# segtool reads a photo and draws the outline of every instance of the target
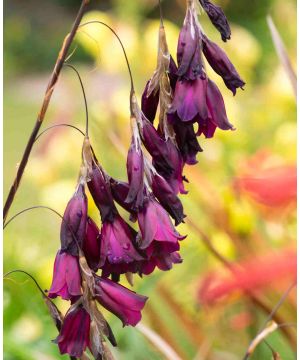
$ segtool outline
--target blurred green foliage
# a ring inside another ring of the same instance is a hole
[[[217,132],[214,139],[199,139],[204,152],[198,155],[199,163],[185,171],[190,182],[187,186],[189,194],[182,198],[187,216],[205,232],[219,251],[228,259],[233,261],[293,245],[295,234],[295,209],[272,217],[266,216],[255,203],[245,196],[237,196],[232,185],[234,179],[253,154],[262,149],[267,149],[278,163],[293,164],[296,159],[296,109],[291,87],[276,55],[266,23],[266,14],[271,14],[282,36],[293,64],[296,56],[296,2],[292,0],[225,0],[217,2],[223,6],[232,26],[232,40],[225,45],[205,16],[201,16],[202,25],[209,36],[224,48],[247,83],[244,93],[240,90],[234,99],[215,73],[209,73],[222,89],[230,121],[238,128],[235,132]],[[197,294],[202,277],[212,269],[225,274],[225,270],[207,250],[198,233],[188,223],[180,225],[179,231],[189,236],[182,244],[183,263],[167,273],[157,272],[142,279],[136,279],[135,290],[150,297],[143,315],[143,322],[166,340],[183,359],[233,360],[241,358],[266,316],[243,296],[237,295],[216,306],[206,309],[199,304]],[[5,82],[4,107],[4,198],[7,193],[43,97],[47,81],[63,39],[71,25],[80,1],[30,1],[6,0],[4,7],[4,65]],[[91,123],[91,139],[100,160],[107,172],[119,179],[126,179],[125,158],[130,136],[128,102],[129,81],[124,59],[118,43],[106,29],[96,25],[79,32],[73,47],[75,51],[70,60],[80,70],[87,93]],[[75,187],[80,162],[81,136],[71,129],[56,129],[43,136],[36,144],[10,215],[26,207],[39,204],[51,206],[62,213]],[[57,333],[39,293],[33,283],[20,274],[14,274],[4,284],[4,359],[9,360],[48,360],[61,358],[56,347],[50,340],[56,337]],[[156,1],[92,1],[84,20],[97,19],[108,22],[118,31],[127,51],[139,96],[147,80],[155,69],[158,21],[159,14]],[[4,271],[18,268],[26,270],[34,275],[43,288],[50,288],[53,262],[59,243],[60,220],[45,210],[35,210],[16,219],[4,232]],[[65,68],[57,85],[44,126],[65,122],[84,128],[84,109],[79,85],[73,73]],[[161,354],[136,328],[121,328],[120,321],[110,314],[106,314],[120,344],[115,353],[118,359],[135,360],[164,359]],[[183,20],[185,1],[164,0],[163,7],[169,48],[175,57],[179,29]],[[294,355],[280,331],[269,336],[269,342],[285,360],[293,359]],[[230,321],[237,315],[246,311],[251,314],[251,325],[240,329],[233,328]],[[275,304],[285,288],[269,287],[262,294],[270,306]],[[294,322],[295,308],[292,297],[281,312],[287,321]],[[252,359],[271,359],[270,350],[262,344],[258,348]],[[99,222],[99,216],[94,206],[90,203],[89,213]],[[58,300],[57,304],[66,312],[68,305]]]

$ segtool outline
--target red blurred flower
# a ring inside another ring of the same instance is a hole
[[[235,182],[236,188],[249,194],[251,198],[257,202],[269,207],[282,207],[296,202],[297,188],[297,184],[296,165],[275,164],[271,164],[274,159],[271,154],[269,154],[263,151],[260,151],[248,162],[247,167],[242,176],[239,177]]]
[[[297,255],[295,250],[288,249],[276,254],[270,254],[238,264],[237,263],[232,265],[233,273],[231,277],[226,277],[210,274],[207,275],[202,282],[199,292],[199,298],[202,303],[210,304],[221,298],[238,290],[246,290],[255,291],[270,285],[278,284],[279,281],[288,279],[292,280],[296,279],[297,265]]]

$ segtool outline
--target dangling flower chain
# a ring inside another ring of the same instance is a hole
[[[72,358],[83,358],[89,350],[94,359],[113,359],[112,355],[105,342],[107,337],[114,347],[116,342],[111,330],[98,307],[100,305],[118,317],[124,325],[135,326],[141,319],[141,312],[148,298],[132,291],[119,284],[121,274],[131,281],[133,273],[141,276],[151,274],[156,268],[165,271],[182,262],[179,252],[181,241],[186,237],[179,234],[175,226],[184,221],[185,215],[178,194],[187,194],[183,183],[188,180],[183,175],[184,166],[197,164],[197,154],[202,151],[197,139],[202,134],[208,138],[213,137],[216,129],[229,130],[235,129],[228,120],[222,95],[214,82],[207,77],[203,57],[220,77],[235,96],[237,88],[242,88],[245,84],[223,50],[206,36],[199,22],[197,11],[199,4],[192,0],[188,0],[185,19],[179,35],[177,51],[177,65],[169,52],[161,13],[159,32],[157,66],[153,75],[146,85],[142,97],[140,110],[135,94],[132,77],[126,53],[119,37],[109,26],[101,22],[116,35],[122,46],[129,70],[131,83],[130,100],[130,115],[132,135],[127,157],[127,182],[120,181],[108,175],[97,159],[88,136],[88,117],[86,105],[86,129],[82,149],[82,163],[76,189],[63,214],[60,233],[61,244],[55,259],[52,283],[46,301],[57,309],[51,300],[58,296],[72,303],[65,316],[60,318],[59,336],[55,339],[61,354],[68,354]],[[226,18],[221,8],[206,0],[200,0],[200,4],[215,27],[219,30],[224,41],[230,39],[231,32]],[[88,214],[87,188],[100,212],[101,230]],[[119,214],[115,202],[127,211],[131,222],[138,222],[139,232],[135,231]],[[159,107],[158,126],[153,125]],[[194,126],[197,122],[199,128],[195,133]],[[80,77],[76,69],[70,65],[76,72],[83,87]]]

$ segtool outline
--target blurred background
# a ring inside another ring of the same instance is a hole
[[[184,262],[168,272],[155,271],[152,275],[141,279],[135,277],[134,290],[150,297],[143,313],[142,324],[164,340],[176,353],[179,359],[233,360],[242,358],[250,342],[284,292],[295,281],[296,263],[295,249],[296,221],[295,203],[296,199],[296,109],[292,86],[276,54],[266,20],[267,13],[271,15],[281,35],[294,68],[296,61],[296,0],[215,0],[224,9],[232,28],[232,40],[224,44],[204,13],[199,18],[208,36],[225,50],[247,84],[244,91],[240,91],[233,97],[220,78],[210,70],[210,75],[222,91],[230,121],[238,129],[233,132],[217,131],[213,139],[199,139],[204,152],[198,155],[199,164],[185,167],[185,174],[189,180],[187,196],[181,196],[187,216],[186,223],[179,226],[179,232],[189,235],[182,245],[181,251]],[[5,0],[4,5],[4,199],[12,181],[44,96],[44,92],[63,39],[69,30],[80,4],[80,0]],[[90,24],[78,33],[72,47],[73,54],[69,62],[79,69],[86,91],[90,116],[90,136],[98,158],[107,172],[116,178],[126,180],[125,159],[130,137],[128,96],[130,83],[123,54],[117,41],[105,27]],[[75,188],[81,156],[82,136],[71,128],[56,128],[43,135],[35,146],[9,216],[31,205],[47,205],[62,213]],[[58,334],[37,289],[23,274],[13,274],[4,283],[4,359],[9,360],[46,360],[68,358],[60,356],[56,345],[51,342]],[[155,0],[122,0],[100,1],[92,0],[83,21],[99,19],[111,25],[121,37],[129,57],[137,92],[140,97],[147,80],[151,77],[156,65],[159,10]],[[23,269],[34,275],[43,289],[48,289],[51,283],[54,257],[59,246],[60,219],[45,210],[34,210],[19,217],[6,228],[4,235],[4,271]],[[75,74],[65,67],[55,89],[43,127],[67,122],[84,129],[85,114],[81,90]],[[122,328],[121,322],[111,314],[105,313],[120,345],[115,352],[117,360],[154,360],[167,359],[162,350],[136,328]],[[272,333],[267,342],[284,360],[295,359],[296,294],[293,289],[279,310],[280,322],[292,325]],[[170,53],[175,57],[178,36],[185,14],[185,0],[163,0],[162,4]],[[262,342],[252,355],[252,359],[272,359],[272,351]],[[89,212],[99,225],[99,215],[90,201]],[[65,312],[68,305],[58,300],[56,304]],[[231,263],[237,272],[233,275]]]

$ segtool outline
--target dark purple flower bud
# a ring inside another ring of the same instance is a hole
[[[161,175],[155,174],[152,179],[152,189],[153,193],[160,203],[164,208],[172,217],[175,221],[176,226],[183,221],[185,216],[183,212],[183,208],[182,204],[180,200],[176,195],[171,187],[168,183]]]
[[[176,230],[169,217],[167,212],[163,208],[155,199],[151,197],[144,207],[143,210],[138,213],[138,221],[142,239],[140,243],[140,248],[144,249],[148,248],[153,241],[167,243],[167,245],[173,252],[179,250],[179,245],[178,240],[183,240],[186,236],[181,236]]]
[[[188,6],[186,15],[182,29],[181,29],[178,41],[177,54],[178,70],[177,74],[180,78],[184,78],[190,80],[194,80],[198,77],[203,75],[203,68],[202,64],[200,48],[201,40],[199,28],[196,22],[195,17],[195,12],[192,6]]]
[[[127,162],[127,169],[129,186],[129,190],[126,198],[125,203],[133,204],[131,206],[133,210],[137,210],[142,207],[144,200],[144,160],[142,151],[140,146],[137,140],[136,142],[133,137],[128,153]]]
[[[150,122],[153,123],[156,113],[159,101],[159,91],[154,92],[154,91],[149,95],[147,97],[150,81],[149,79],[142,95],[141,104],[141,109],[143,113]]]
[[[90,344],[90,316],[80,303],[80,305],[74,304],[68,311],[64,319],[61,331],[55,341],[58,345],[61,354],[68,354],[77,358],[80,358],[85,350]]]
[[[212,3],[211,1],[207,0],[200,0],[201,5],[209,17],[212,23],[217,29],[220,33],[223,41],[225,42],[230,39],[231,35],[231,30],[226,17],[222,9],[218,6]]]
[[[188,194],[184,187],[183,181],[186,181],[185,177],[182,175],[184,164],[182,157],[179,150],[172,140],[168,139],[165,143],[167,147],[169,163],[172,164],[173,170],[171,174],[165,166],[164,162],[161,162],[160,159],[153,158],[153,165],[159,174],[165,178],[169,183],[175,194],[177,195],[179,192],[183,194]]]
[[[97,271],[99,265],[100,255],[100,232],[97,225],[95,223],[90,217],[88,217],[87,222],[86,231],[86,235],[83,244],[83,251],[86,259],[89,266],[92,270]]]
[[[194,165],[198,162],[196,158],[198,152],[202,152],[203,151],[198,142],[194,129],[193,124],[188,124],[190,123],[185,124],[180,121],[176,114],[173,114],[168,116],[169,121],[173,124],[173,128],[175,132],[176,136],[176,141],[181,154],[185,163],[190,165]]]
[[[228,89],[232,91],[234,96],[236,93],[236,88],[242,88],[246,84],[240,77],[234,66],[229,59],[224,51],[215,43],[211,41],[205,36],[203,36],[203,50],[204,54],[210,65],[214,70],[218,74],[222,77],[224,82]]]
[[[171,88],[174,92],[176,84],[178,78],[177,71],[178,73],[178,69],[177,66],[172,56],[170,55],[169,69],[168,74],[169,79]]]
[[[130,219],[131,221],[135,221],[136,212],[133,208],[132,204],[125,201],[127,197],[127,195],[129,191],[129,184],[125,182],[116,180],[112,178],[110,178],[111,190],[114,200],[122,207],[127,211],[130,213]]]
[[[148,298],[145,296],[140,295],[128,289],[123,286],[108,279],[105,279],[95,275],[95,296],[98,302],[105,308],[109,311],[116,315],[122,322],[124,326],[129,325],[134,326],[140,321],[142,316],[140,311],[143,309]]]
[[[209,79],[208,80],[207,93],[206,97],[207,101],[207,105],[209,112],[209,119],[211,119],[212,123],[218,127],[223,130],[232,130],[234,129],[233,125],[228,122],[224,101],[220,91],[215,83]]]
[[[114,217],[117,212],[117,210],[114,204],[113,198],[111,192],[109,179],[105,175],[100,167],[94,164],[93,165],[92,174],[90,174],[90,180],[87,184],[94,201],[100,212],[102,222],[109,221],[113,221]]]
[[[135,249],[135,242],[137,234],[122,218],[120,215],[115,215],[113,222],[104,222],[102,226],[101,233],[100,267],[105,269],[105,273],[109,272],[119,274],[126,272],[131,271],[135,263],[144,259],[142,255]]]
[[[55,260],[53,274],[52,284],[48,294],[49,298],[55,298],[58,296],[65,300],[73,299],[81,295],[81,278],[79,266],[78,257],[69,254],[60,250],[57,253]]]
[[[164,141],[155,128],[146,118],[142,117],[142,121],[143,121],[141,129],[143,143],[147,150],[155,161],[160,164],[160,167],[163,167],[165,172],[171,175],[174,171],[174,166],[169,156],[169,151],[167,143]]]
[[[60,234],[61,244],[61,249],[73,255],[78,255],[78,246],[81,247],[84,239],[86,226],[87,216],[87,198],[84,191],[84,184],[79,184],[77,189],[70,201],[68,203],[65,211],[63,217],[64,220],[62,221]]]
[[[181,80],[177,81],[175,91],[174,98],[171,107],[168,112],[170,114],[177,113],[178,117],[184,122],[196,122],[196,117],[200,117],[202,119],[207,119],[208,115],[206,100],[207,83],[207,79],[198,78],[193,81],[187,81]]]

